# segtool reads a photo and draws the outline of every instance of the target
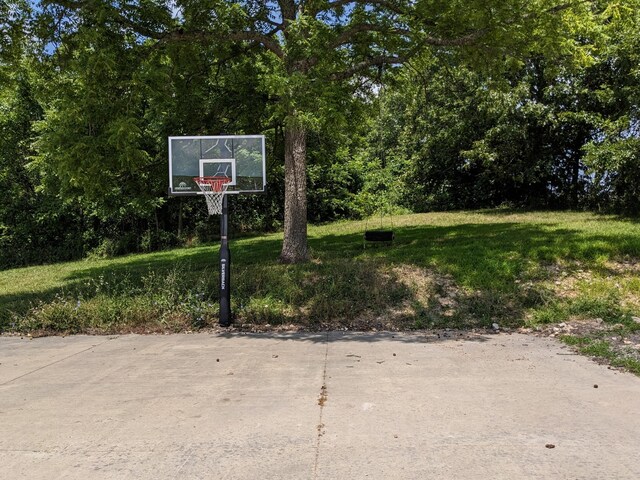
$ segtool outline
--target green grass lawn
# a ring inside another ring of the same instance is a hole
[[[640,257],[640,222],[586,213],[548,212],[517,213],[501,210],[485,211],[405,215],[392,218],[396,239],[392,247],[362,247],[366,222],[340,222],[308,228],[312,260],[304,265],[281,265],[278,260],[282,237],[281,233],[232,241],[232,304],[237,326],[293,325],[305,328],[398,329],[487,327],[497,322],[502,328],[596,319],[634,335],[640,325],[633,319],[640,316],[640,267],[635,263]],[[125,331],[183,331],[217,323],[217,244],[102,260],[90,260],[0,271],[0,328],[4,331],[43,333],[113,333]],[[377,220],[369,220],[368,227],[376,227]]]

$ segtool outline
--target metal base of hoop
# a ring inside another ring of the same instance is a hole
[[[224,327],[230,326],[232,322],[232,317],[230,296],[231,278],[230,274],[231,266],[231,256],[228,241],[228,198],[223,195],[222,210],[222,214],[220,218],[220,234],[221,238],[220,247],[220,273],[219,308],[219,324]]]

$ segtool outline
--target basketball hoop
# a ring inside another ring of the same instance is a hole
[[[209,215],[222,214],[222,208],[223,198],[228,186],[232,179],[230,177],[222,176],[207,176],[205,177],[194,177],[193,179],[203,193],[205,197],[207,204]]]

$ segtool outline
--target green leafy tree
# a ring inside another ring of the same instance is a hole
[[[34,153],[32,145],[36,137],[33,127],[34,123],[41,119],[43,112],[36,98],[34,84],[37,77],[35,53],[37,49],[34,39],[28,35],[26,27],[30,10],[26,1],[0,2],[0,192],[0,268],[14,267],[32,263],[69,259],[82,253],[77,217],[77,212],[71,207],[67,207],[55,196],[42,191],[40,187],[41,178],[32,163]]]
[[[506,62],[502,68],[478,68],[460,55],[448,54],[425,55],[413,61],[395,85],[382,95],[383,108],[371,144],[385,144],[386,152],[369,151],[391,180],[382,183],[383,176],[375,175],[365,186],[365,193],[378,189],[395,191],[396,197],[412,209],[493,207],[503,203],[533,207],[585,207],[591,201],[618,211],[632,211],[637,176],[637,76],[634,72],[637,65],[637,13],[627,5],[610,4],[598,10],[592,22],[584,21],[573,32],[574,42],[581,45],[566,56],[562,50],[539,50],[535,44],[518,61]]]
[[[569,53],[581,47],[565,32],[583,28],[592,21],[592,2],[543,0],[457,1],[361,0],[293,0],[259,1],[186,0],[145,2],[121,0],[42,0],[40,17],[72,51],[90,48],[85,40],[91,27],[101,31],[101,35],[124,38],[132,45],[166,48],[176,44],[236,46],[239,56],[257,47],[265,53],[259,64],[263,91],[275,102],[272,114],[284,127],[284,169],[285,175],[284,238],[281,259],[286,262],[299,262],[307,259],[307,136],[310,129],[323,122],[344,126],[341,106],[359,84],[383,65],[399,66],[428,48],[449,54],[459,50],[471,63],[492,65],[509,61],[534,45],[537,50],[552,49]],[[120,97],[114,101],[115,114],[106,130],[126,153],[121,157],[125,165],[144,165],[148,160],[143,152],[135,146],[140,126],[129,117],[119,116]],[[118,58],[101,51],[103,44],[94,53],[103,65],[94,65],[103,80],[107,82],[118,75],[111,67]],[[79,138],[77,155],[105,155]],[[124,134],[122,140],[116,140],[117,132]],[[87,33],[76,36],[83,28]],[[129,92],[120,92],[126,99]]]
[[[636,215],[640,214],[640,5],[637,0],[631,0],[623,3],[612,5],[606,13],[613,21],[607,24],[602,32],[606,42],[599,60],[580,78],[584,89],[590,92],[589,100],[597,114],[593,139],[586,147],[585,163],[593,179],[590,199],[592,207],[615,212]]]

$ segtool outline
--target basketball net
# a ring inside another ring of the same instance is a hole
[[[227,177],[209,176],[211,177],[194,177],[193,179],[205,196],[209,215],[218,215],[222,213],[223,198],[230,182],[231,182],[231,178]]]

